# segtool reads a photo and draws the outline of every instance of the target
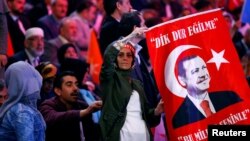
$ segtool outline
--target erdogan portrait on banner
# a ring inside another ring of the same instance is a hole
[[[224,91],[208,92],[209,87],[211,78],[206,64],[204,60],[199,56],[193,55],[183,57],[177,64],[176,67],[178,80],[181,85],[186,89],[187,94],[177,111],[174,115],[172,120],[173,128],[177,128],[187,124],[196,122],[205,118],[211,116],[222,109],[228,106],[236,103],[242,101],[242,100],[235,92],[231,91]]]
[[[207,11],[197,13],[162,23],[150,28],[146,33],[147,44],[150,56],[150,60],[159,92],[165,104],[166,122],[169,138],[172,141],[208,141],[208,125],[250,125],[250,87],[248,86],[244,72],[231,38],[226,22],[221,9],[214,9]]]

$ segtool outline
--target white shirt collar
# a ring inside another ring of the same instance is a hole
[[[25,51],[28,57],[29,61],[32,66],[34,66],[36,65],[32,63],[34,63],[33,60],[35,59],[39,59],[39,57],[34,57],[26,48]]]
[[[59,36],[60,41],[61,40],[63,44],[66,44],[70,42],[64,37],[60,35]]]
[[[19,18],[19,17],[11,13],[10,14],[10,15],[14,22],[15,21]]]

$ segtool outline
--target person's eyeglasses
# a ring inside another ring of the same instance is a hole
[[[44,38],[38,37],[30,37],[32,38],[27,39],[31,41],[38,42],[39,41],[44,42]]]
[[[133,54],[131,53],[126,53],[120,52],[119,54],[118,52],[118,57],[122,58],[126,56],[128,58],[132,58],[133,56]]]

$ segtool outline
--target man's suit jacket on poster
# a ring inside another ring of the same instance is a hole
[[[201,120],[206,118],[196,107],[188,97],[187,95],[186,97],[180,107],[179,107],[172,120],[173,126],[173,128],[177,128],[185,125],[191,123]],[[242,100],[235,92],[231,91],[221,91],[217,92],[212,92],[208,94],[211,101],[214,107],[216,112],[217,112],[230,105],[242,101]]]

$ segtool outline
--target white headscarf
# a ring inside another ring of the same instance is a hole
[[[5,73],[5,79],[6,85],[8,89],[8,98],[0,108],[0,121],[2,120],[5,114],[9,109],[10,108],[17,103],[22,103],[36,109],[36,101],[41,98],[40,97],[40,91],[42,84],[42,78],[38,71],[32,66],[26,62],[22,61],[19,61],[9,66]]]

